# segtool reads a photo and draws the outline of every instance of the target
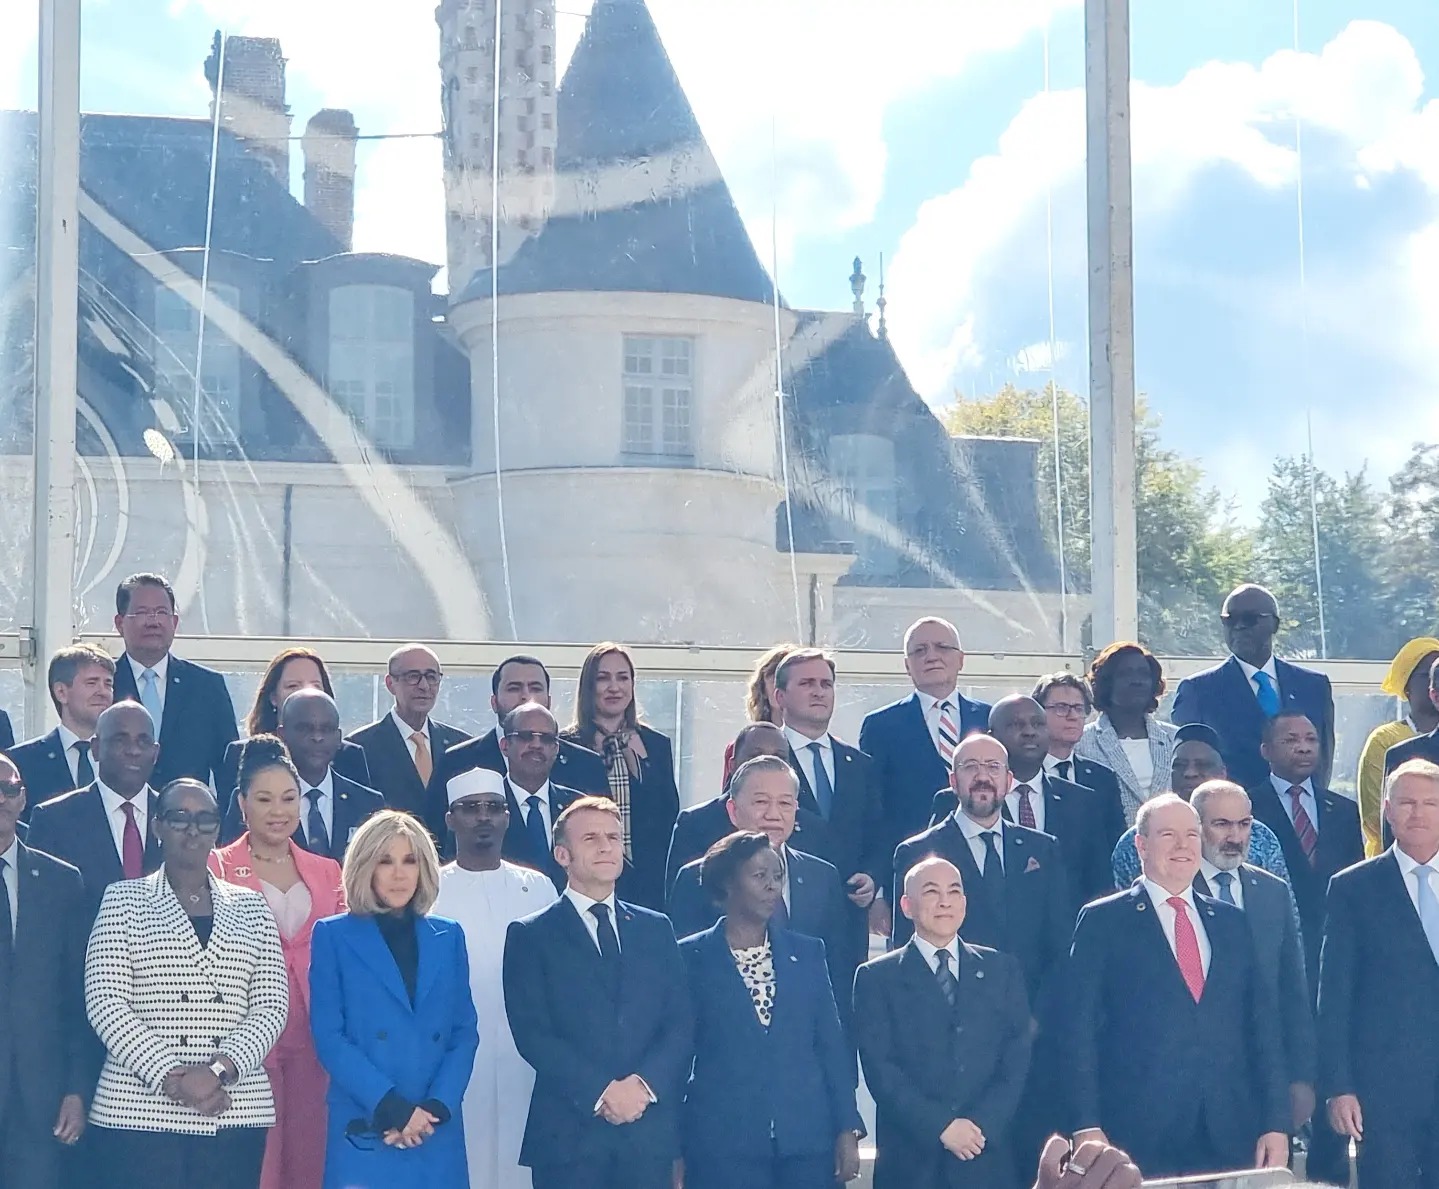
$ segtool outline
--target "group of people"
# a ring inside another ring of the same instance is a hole
[[[1302,1139],[1311,1179],[1349,1183],[1348,1141],[1358,1139],[1363,1189],[1439,1183],[1436,1047],[1420,1022],[1439,997],[1439,640],[1414,641],[1397,659],[1388,685],[1409,695],[1414,727],[1379,764],[1377,824],[1360,780],[1366,832],[1390,837],[1367,862],[1356,804],[1328,788],[1335,716],[1327,678],[1273,656],[1279,608],[1261,587],[1240,587],[1223,604],[1229,660],[1179,683],[1170,722],[1157,717],[1166,682],[1158,661],[1136,642],[1105,648],[1084,677],[1062,672],[989,706],[959,691],[964,655],[953,624],[921,618],[902,641],[912,694],[865,717],[856,747],[833,736],[837,667],[823,650],[781,645],[760,656],[717,795],[681,810],[670,739],[641,720],[629,650],[604,642],[583,663],[573,721],[562,731],[539,658],[511,656],[492,675],[493,730],[476,737],[432,718],[445,674],[433,649],[409,644],[388,660],[389,714],[345,736],[323,658],[296,646],[271,661],[240,739],[224,678],[171,652],[179,617],[166,579],[142,573],[120,583],[115,620],[123,656],[79,644],[56,653],[47,678],[60,726],[0,754],[0,1185],[6,1188],[343,1189],[444,1185],[491,1189],[822,1189],[860,1173],[859,1073],[876,1103],[876,1189],[1013,1189],[1032,1180],[1066,1189],[1132,1189],[1138,1178],[1284,1165]]]

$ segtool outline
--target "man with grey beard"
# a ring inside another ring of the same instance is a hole
[[[1294,1134],[1307,1124],[1315,1108],[1316,1042],[1299,924],[1287,885],[1281,879],[1247,862],[1254,820],[1249,795],[1234,782],[1213,779],[1198,786],[1190,802],[1200,818],[1202,837],[1201,869],[1194,882],[1195,891],[1235,905],[1244,911],[1255,942],[1259,973],[1279,1010]]]

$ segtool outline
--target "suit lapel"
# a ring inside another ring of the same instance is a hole
[[[165,931],[175,938],[184,950],[187,958],[207,980],[213,982],[210,960],[199,940],[184,908],[180,903],[162,870],[146,877],[158,906]],[[212,923],[212,937],[217,932],[222,916],[221,901],[222,893],[216,889],[214,879],[210,878],[211,897],[214,916]]]
[[[912,991],[914,1002],[906,1006],[907,1013],[910,1009],[924,1014],[919,1018],[910,1021],[918,1034],[935,1035],[949,1029],[950,1009],[938,985],[934,973],[912,938],[901,951],[899,966],[903,978]]]
[[[722,918],[706,932],[705,948],[707,961],[713,968],[710,976],[718,986],[722,986],[733,1011],[746,1021],[745,1028],[764,1032],[755,1009],[754,1002],[729,948],[724,931],[724,922]],[[772,1020],[780,998],[781,961],[776,934],[771,930],[771,948],[776,980],[775,1001],[771,1006]]]
[[[1133,909],[1141,919],[1140,929],[1148,936],[1144,942],[1163,964],[1166,973],[1163,977],[1172,984],[1172,990],[1189,1002],[1195,1002],[1180,970],[1176,953],[1169,943],[1167,936],[1146,888],[1141,883],[1129,892]],[[1212,934],[1212,930],[1206,928],[1206,932]],[[1211,935],[1211,952],[1213,940]]]
[[[88,787],[83,795],[86,805],[86,813],[89,818],[89,827],[104,858],[103,883],[107,885],[123,878],[123,862],[112,832],[98,782]],[[153,832],[147,830],[147,848]]]
[[[1115,773],[1121,785],[1128,788],[1138,788],[1138,781],[1127,755],[1107,715],[1102,713],[1095,726],[1094,738],[1108,765]]]
[[[186,666],[180,659],[171,654],[168,659],[165,695],[159,736],[174,739],[183,726],[180,720],[183,715],[183,709],[187,700],[189,675],[185,672]]]
[[[421,783],[407,739],[402,735],[392,715],[385,715],[379,733],[384,756],[388,766],[395,774],[395,779],[408,788],[412,796],[405,798],[403,791],[398,791],[400,799],[413,800],[425,792],[425,786]],[[429,741],[431,752],[432,767],[436,765],[435,754],[444,750],[437,745],[432,729]]]
[[[1392,914],[1402,922],[1398,927],[1409,935],[1412,944],[1419,946],[1432,961],[1436,961],[1419,917],[1417,908],[1409,895],[1406,877],[1402,872],[1395,856],[1395,849],[1392,845],[1384,856],[1390,872],[1386,879],[1391,888],[1390,895],[1395,901],[1395,908]]]
[[[818,803],[803,765],[792,746],[789,748],[788,761],[797,778],[800,792],[799,802],[801,806],[817,813],[819,812]]]
[[[807,921],[821,919],[821,913],[817,911],[811,916],[810,908],[814,898],[821,894],[817,882],[806,878],[811,869],[805,855],[787,849],[790,892],[790,905],[789,912],[792,921]]]
[[[51,932],[46,914],[43,892],[43,881],[38,864],[31,860],[30,853],[23,843],[19,843],[17,851],[16,880],[18,893],[16,907],[16,925],[14,944],[17,961],[23,963],[27,956],[39,946],[41,938]]]
[[[441,929],[427,917],[421,917],[417,919],[418,963],[416,982],[415,1007],[419,1007],[436,983],[441,965],[440,950],[442,946]]]
[[[909,723],[909,729],[914,738],[911,746],[916,749],[916,755],[933,756],[934,760],[942,766],[943,760],[935,741],[928,728],[918,691],[915,691],[907,701],[906,716]],[[956,721],[956,733],[961,730],[960,723]],[[957,709],[956,718],[960,715]]]
[[[374,919],[370,917],[351,916],[354,926],[346,931],[350,946],[363,960],[389,992],[408,1009],[414,1010],[397,964]],[[417,976],[417,1001],[418,997],[418,980]]]
[[[161,849],[157,831],[152,827],[158,804],[158,794],[151,792],[147,797],[147,818],[143,870],[148,874],[159,867],[162,861]]]

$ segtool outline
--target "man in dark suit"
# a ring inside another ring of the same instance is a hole
[[[1254,940],[1259,971],[1278,1010],[1285,1067],[1288,1082],[1292,1132],[1297,1135],[1309,1122],[1315,1108],[1316,1046],[1312,1004],[1299,928],[1288,887],[1281,879],[1246,862],[1254,819],[1249,795],[1232,782],[1221,780],[1204,783],[1189,800],[1199,818],[1202,835],[1200,870],[1194,881],[1194,892],[1243,909]],[[1306,1173],[1310,1180],[1319,1179],[1315,1168],[1307,1164]]]
[[[154,871],[161,863],[158,839],[151,828],[156,798],[150,783],[159,749],[154,737],[153,721],[144,707],[132,702],[118,702],[100,715],[96,730],[97,779],[85,787],[59,796],[33,809],[27,844],[71,864],[81,872],[87,896],[95,909],[108,885],[123,878],[136,878]]]
[[[232,699],[221,674],[170,653],[179,623],[173,588],[158,574],[136,574],[125,579],[117,588],[115,626],[126,645],[115,672],[114,696],[117,701],[134,700],[147,708],[156,724],[160,753],[152,783],[159,789],[178,777],[193,777],[205,783],[219,782],[226,748],[238,735]]]
[[[1359,1141],[1358,1174],[1363,1189],[1430,1189],[1439,1183],[1439,1031],[1430,1024],[1439,1014],[1439,769],[1425,759],[1408,760],[1385,779],[1384,813],[1396,842],[1382,854],[1336,874],[1330,882],[1326,931],[1321,956],[1319,999],[1320,1085],[1332,1128]]]
[[[1104,809],[1103,829],[1110,853],[1127,826],[1118,780],[1113,770],[1100,762],[1075,755],[1074,751],[1093,707],[1092,693],[1085,678],[1069,672],[1058,672],[1041,678],[1036,684],[1031,695],[1045,710],[1049,731],[1049,747],[1043,763],[1046,774],[1091,789],[1097,794]]]
[[[946,859],[931,857],[919,861],[907,874],[899,907],[914,929],[912,938],[901,948],[860,967],[854,981],[855,1030],[866,1079],[877,1106],[875,1189],[1013,1189],[1017,1184],[1008,1139],[1029,1069],[1031,1027],[1023,974],[1013,956],[966,942],[958,933],[966,918],[966,898],[960,870]]]
[[[693,1023],[685,969],[669,922],[662,915],[616,900],[613,890],[625,864],[619,808],[607,798],[585,797],[572,804],[554,824],[554,852],[567,877],[567,888],[556,904],[508,926],[503,963],[505,1005],[516,1048],[537,1073],[519,1162],[532,1170],[535,1189],[669,1189],[674,1162],[679,1156],[679,1109],[693,1053]]]
[[[1327,785],[1333,762],[1335,719],[1331,683],[1326,675],[1275,658],[1272,645],[1280,624],[1279,611],[1273,595],[1262,587],[1249,584],[1236,588],[1224,601],[1220,619],[1231,655],[1229,660],[1180,681],[1170,715],[1176,724],[1205,723],[1220,736],[1225,765],[1231,779],[1248,789],[1259,785],[1270,773],[1261,751],[1263,723],[1284,708],[1305,712],[1320,735],[1320,757],[1317,773],[1321,787]]]
[[[349,735],[347,740],[363,747],[372,785],[382,793],[389,807],[408,812],[428,822],[448,810],[439,759],[450,749],[466,741],[465,732],[430,718],[444,677],[438,656],[425,645],[407,644],[390,654],[385,683],[395,702],[389,714]]]
[[[949,782],[952,754],[959,741],[973,733],[987,730],[990,705],[967,699],[957,689],[964,658],[957,629],[942,618],[926,617],[909,626],[903,642],[906,671],[916,690],[910,695],[865,716],[858,739],[860,750],[874,760],[881,789],[885,847],[890,850],[927,827],[934,792]]]
[[[848,934],[856,965],[867,958],[870,927],[882,934],[889,932],[889,915],[882,899],[876,909],[877,890],[890,884],[889,866],[893,853],[884,840],[884,813],[877,772],[871,757],[834,737],[829,730],[835,704],[835,670],[833,658],[820,649],[797,649],[780,662],[775,674],[775,705],[780,712],[789,749],[789,761],[799,779],[800,804],[814,815],[813,828],[806,832],[802,849],[833,864],[843,879],[850,906]]]
[[[60,721],[58,727],[44,735],[15,746],[7,752],[18,769],[26,788],[27,809],[25,820],[29,819],[29,808],[69,791],[90,784],[94,779],[92,748],[98,717],[113,704],[115,661],[100,648],[82,643],[63,647],[52,657],[47,670],[47,686]]]
[[[734,829],[728,810],[728,783],[719,796],[681,810],[673,828],[666,864],[665,888],[668,894],[680,869],[688,863],[703,857],[711,846]],[[788,756],[789,744],[781,728],[767,722],[747,724],[737,735],[732,749],[733,771],[757,755]]]
[[[1193,892],[1200,866],[1201,834],[1197,813],[1179,797],[1165,793],[1141,805],[1137,823],[1143,878],[1130,888],[1085,906],[1076,925],[1065,985],[1071,1023],[1064,1036],[1076,1143],[1098,1137],[1125,1149],[1150,1178],[1202,1174],[1249,1167],[1284,1167],[1288,1158],[1289,1103],[1275,1007],[1259,970],[1249,927],[1239,909]]]
[[[353,832],[372,815],[387,806],[379,791],[356,783],[333,769],[333,763],[342,741],[338,707],[330,696],[320,689],[300,689],[289,695],[280,708],[278,734],[289,752],[300,779],[300,822],[292,837],[293,842],[307,850],[342,862]],[[245,831],[240,796],[231,800],[224,824],[224,839],[232,841]]]
[[[477,766],[505,773],[505,758],[501,747],[499,724],[508,713],[524,703],[534,703],[551,709],[550,676],[542,661],[532,656],[518,655],[501,662],[492,675],[491,705],[498,725],[485,734],[451,747],[443,756],[442,781],[446,783],[451,776]],[[601,756],[588,749],[561,739],[555,765],[557,783],[590,795],[609,796],[608,776]],[[443,821],[437,821],[430,824],[437,837],[443,837]]]
[[[15,734],[8,711],[0,710],[0,751],[8,751],[15,744]]]
[[[85,1128],[87,1105],[98,1074],[100,1052],[86,1019],[83,991],[84,957],[92,917],[80,874],[75,868],[19,842],[16,832],[27,794],[15,764],[0,755],[0,1019],[5,1023],[0,1029],[0,1181],[9,1189],[56,1189],[60,1183],[62,1146],[74,1145]]]
[[[555,857],[551,844],[553,827],[566,808],[585,794],[552,782],[559,746],[557,720],[547,707],[538,703],[524,703],[507,712],[500,726],[500,744],[507,771],[504,782],[511,824],[503,842],[502,857],[512,862],[547,874],[559,892],[565,888],[565,872]]]

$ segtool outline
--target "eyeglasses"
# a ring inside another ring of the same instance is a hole
[[[152,608],[129,611],[123,614],[123,618],[134,621],[151,622],[163,621],[173,617],[173,611],[162,608]]]
[[[168,826],[178,831],[188,831],[192,829],[201,834],[217,831],[221,823],[220,815],[213,811],[192,812],[181,810],[170,810],[158,815],[159,820]]]
[[[523,743],[530,743],[537,742],[546,747],[557,747],[560,738],[557,733],[528,730],[520,730],[506,733],[506,738],[519,740]]]
[[[427,670],[406,670],[391,676],[409,686],[416,687],[427,684],[437,686],[443,681],[443,671],[432,669]]]
[[[967,775],[972,776],[982,772],[995,778],[1001,775],[1007,770],[1006,762],[993,760],[989,761],[966,760],[957,765],[957,770]]]
[[[0,782],[0,799],[7,800],[16,800],[25,794],[26,790],[25,785],[19,781]]]
[[[458,817],[471,819],[485,816],[498,817],[508,814],[508,805],[502,801],[462,801],[453,802],[449,807],[449,811]]]
[[[1225,613],[1220,616],[1222,624],[1230,627],[1245,628],[1252,628],[1266,623],[1271,620],[1278,622],[1277,615],[1265,612],[1242,612],[1238,613]]]
[[[1088,714],[1089,708],[1083,702],[1049,702],[1043,707],[1046,711],[1054,713],[1062,717],[1082,717]]]

